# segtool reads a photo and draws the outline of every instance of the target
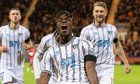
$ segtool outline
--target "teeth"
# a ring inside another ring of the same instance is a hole
[[[62,29],[67,29],[67,26],[62,26]]]

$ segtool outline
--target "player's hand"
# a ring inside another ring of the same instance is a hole
[[[124,68],[124,72],[127,74],[131,72],[131,68],[129,64],[125,64]]]
[[[7,52],[8,51],[8,47],[6,46],[1,46],[0,48],[0,52]]]
[[[41,79],[39,78],[37,79],[36,80],[36,84],[39,84],[40,83],[39,79]]]
[[[24,43],[23,42],[22,47],[25,49],[29,49],[30,47],[28,44]]]

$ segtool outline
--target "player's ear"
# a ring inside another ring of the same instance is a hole
[[[11,17],[10,16],[10,11],[9,14],[9,19],[8,17],[9,21]]]
[[[105,12],[105,16],[107,16],[108,10],[106,8]]]
[[[20,14],[19,19],[20,21],[22,17],[22,16]]]
[[[19,20],[21,20],[22,16],[20,12],[19,15]]]

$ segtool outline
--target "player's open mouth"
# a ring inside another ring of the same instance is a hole
[[[67,26],[62,26],[61,29],[63,30],[67,29]]]

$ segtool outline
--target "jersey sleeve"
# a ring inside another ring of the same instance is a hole
[[[113,41],[114,43],[118,42],[118,36],[117,38],[118,33],[117,35],[117,30],[115,26],[114,27],[114,37]]]
[[[83,42],[83,46],[82,46],[85,54],[83,55],[94,55],[93,47],[92,43],[86,40],[82,40],[85,42]]]
[[[88,41],[84,41],[83,44],[82,48],[83,47],[84,56],[86,56],[89,58],[89,57],[93,59],[95,60],[92,60],[96,62],[96,59],[97,57],[94,52],[93,45]],[[85,57],[85,58],[86,58],[87,57]]]
[[[30,33],[28,29],[26,28],[25,34],[26,32],[26,39],[25,37],[26,41],[30,36]]]
[[[117,38],[117,30],[115,26],[114,29],[114,33],[115,31],[114,35],[115,37],[113,38]]]
[[[80,34],[80,38],[84,40],[87,40],[88,34],[87,30],[85,29],[87,28],[83,28]]]
[[[42,38],[42,39],[37,49],[33,59],[34,59],[33,64],[34,68],[34,72],[35,78],[36,79],[40,78],[41,70],[41,68],[40,59],[41,61],[45,52],[45,48],[47,50],[45,47],[47,42],[46,42],[45,38]]]
[[[2,32],[3,28],[1,26],[0,28],[0,39],[2,39]]]
[[[50,47],[45,44],[47,44],[47,40],[44,39],[46,38],[42,38],[40,43],[37,49],[37,53],[40,55],[37,57],[41,56],[42,57],[45,52],[45,51]]]
[[[46,72],[50,74],[51,76],[51,66],[50,62],[51,56],[50,51],[51,53],[51,49],[47,50],[49,51],[46,51],[41,62],[41,72]]]

